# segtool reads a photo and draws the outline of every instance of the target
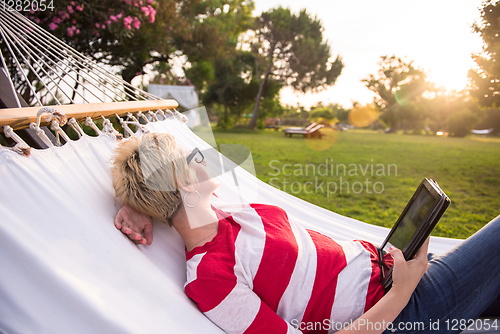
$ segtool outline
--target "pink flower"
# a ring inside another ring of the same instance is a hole
[[[109,17],[111,21],[115,22],[119,21],[118,20],[117,16],[113,15],[112,15]]]
[[[135,29],[139,29],[141,24],[140,20],[136,17],[134,17],[134,21],[133,21],[132,25]]]
[[[69,37],[72,37],[76,30],[77,30],[76,26],[72,26],[67,28],[67,33]]]
[[[36,18],[35,21],[38,25],[40,23],[40,19],[38,18]]]
[[[95,23],[95,27],[98,28],[100,27],[100,24],[99,23]]]
[[[67,6],[67,9],[70,14],[72,14],[74,11],[72,7],[71,6]]]
[[[107,26],[108,25],[109,25],[113,22],[110,20],[108,20],[105,22]]]
[[[125,27],[125,28],[130,30],[131,29],[131,25],[133,21],[132,17],[130,16],[128,16],[123,19],[123,23]]]
[[[148,7],[141,7],[141,9],[144,13],[145,16],[148,17],[150,13],[150,11]]]
[[[29,13],[32,14],[34,14],[36,12],[32,9],[30,9]]]
[[[61,19],[66,20],[64,19],[69,19],[70,15],[65,11],[61,11],[60,13],[59,11],[59,14],[61,18]]]
[[[124,1],[127,5],[131,5],[131,3],[132,5],[131,0],[124,0]]]
[[[174,29],[170,26],[169,29],[171,31]]]
[[[77,33],[75,34],[77,34],[81,33],[80,32],[79,28],[78,30],[77,28],[75,32]]]
[[[52,22],[49,24],[49,27],[52,31],[56,29],[57,27],[58,29],[58,25],[56,23]]]
[[[60,24],[62,21],[60,18],[56,17],[55,18],[54,16],[53,21],[55,24]]]
[[[79,5],[77,7],[76,5],[76,9],[79,11],[82,11],[83,9],[83,7]]]
[[[155,21],[156,10],[153,7],[149,6],[148,6],[150,11],[149,22],[154,23]]]
[[[74,6],[75,6],[75,2],[73,1],[71,1],[71,5]]]
[[[131,24],[133,22],[133,18],[130,16],[128,16],[123,19],[124,24]]]
[[[153,2],[153,0],[148,0],[147,3],[151,5]]]
[[[106,25],[105,24],[101,24],[101,28],[104,29],[106,28]]]

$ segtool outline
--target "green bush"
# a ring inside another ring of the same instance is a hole
[[[460,137],[464,137],[471,132],[477,122],[477,117],[471,111],[467,110],[463,110],[457,112],[453,114],[448,118],[447,125],[447,130],[451,136]]]

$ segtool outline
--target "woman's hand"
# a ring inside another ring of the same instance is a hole
[[[153,238],[153,228],[152,217],[146,215],[138,211],[127,205],[124,205],[119,211],[114,221],[115,227],[120,230],[125,234],[133,241],[137,244],[146,244],[151,245]],[[144,231],[144,237],[141,235]]]
[[[429,242],[429,237],[421,247],[414,259],[406,261],[401,251],[395,248],[391,249],[390,252],[394,259],[394,263],[392,276],[393,280],[393,286],[377,303],[351,325],[336,333],[365,333],[381,333],[386,329],[367,326],[368,323],[388,324],[393,322],[405,307],[410,299],[413,292],[427,269],[428,265],[427,254]]]
[[[427,238],[414,259],[406,261],[402,253],[399,249],[394,248],[390,250],[390,253],[394,259],[394,264],[392,276],[393,278],[393,285],[391,289],[395,289],[403,293],[409,294],[411,295],[426,271],[428,267],[428,260],[427,255],[430,238]]]

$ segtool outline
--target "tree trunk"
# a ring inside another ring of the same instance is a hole
[[[228,117],[227,102],[225,96],[223,96],[224,112],[224,128],[228,128]]]
[[[263,90],[266,83],[272,67],[272,63],[270,63],[265,73],[265,75],[259,86],[259,90],[257,95],[253,113],[252,118],[249,125],[249,129],[252,130],[255,128],[258,117],[259,108],[261,100],[263,94]]]

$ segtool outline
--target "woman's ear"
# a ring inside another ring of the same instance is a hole
[[[182,190],[184,192],[193,192],[195,190],[193,185],[186,186],[179,182],[178,184],[179,190]]]

